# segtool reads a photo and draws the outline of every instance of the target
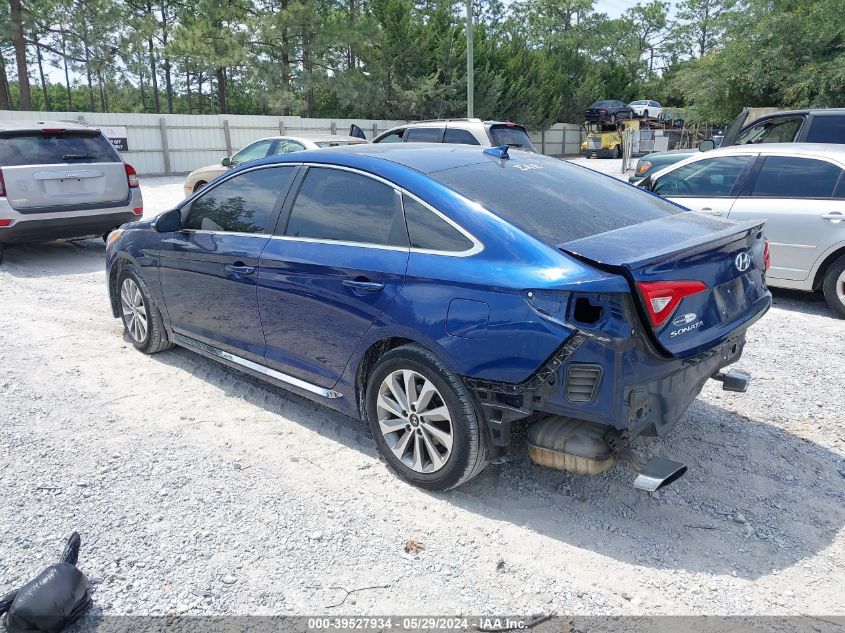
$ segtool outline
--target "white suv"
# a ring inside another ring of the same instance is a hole
[[[510,122],[492,121],[483,121],[479,119],[443,119],[409,123],[389,130],[374,138],[372,143],[409,142],[427,142],[478,145],[488,147],[506,145],[527,151],[536,152],[524,126]]]
[[[0,259],[5,244],[48,241],[53,239],[104,236],[122,224],[140,219],[143,212],[142,198],[135,170],[121,159],[111,143],[98,129],[79,124],[63,122],[0,121]]]

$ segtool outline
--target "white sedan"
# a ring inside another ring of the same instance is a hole
[[[184,185],[184,193],[188,196],[200,189],[213,179],[235,166],[254,160],[268,156],[279,155],[309,149],[315,149],[345,145],[368,143],[365,139],[348,136],[328,135],[301,135],[299,136],[276,136],[260,139],[248,145],[230,157],[224,157],[220,163],[199,168],[189,174]]]
[[[651,100],[637,100],[627,104],[633,111],[636,118],[658,118],[663,109],[658,102]]]

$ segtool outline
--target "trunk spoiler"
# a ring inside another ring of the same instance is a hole
[[[694,212],[683,212],[678,214],[560,244],[558,248],[574,256],[608,267],[627,266],[633,268],[639,268],[665,260],[675,259],[680,253],[693,256],[698,250],[709,250],[718,245],[736,240],[739,233],[748,234],[763,227],[764,222],[752,221],[737,223]]]

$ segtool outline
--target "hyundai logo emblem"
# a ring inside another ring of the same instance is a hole
[[[676,326],[681,326],[686,325],[695,321],[697,317],[697,313],[687,313],[677,317],[673,319],[672,324]]]
[[[747,271],[750,267],[751,263],[751,259],[750,255],[746,252],[741,252],[736,256],[735,261],[735,265],[737,269],[741,272]]]

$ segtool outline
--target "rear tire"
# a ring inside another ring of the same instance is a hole
[[[643,113],[643,118],[648,118],[649,116],[649,112],[646,108]]]
[[[152,354],[166,350],[173,346],[167,338],[166,332],[160,312],[152,299],[148,288],[142,277],[133,266],[128,266],[121,271],[117,284],[118,301],[125,330],[135,348],[146,354]]]
[[[3,260],[4,253],[5,247],[3,243],[0,243],[0,264],[2,264]]]
[[[489,462],[489,451],[483,428],[483,419],[477,408],[473,397],[460,378],[427,349],[413,343],[390,350],[379,359],[370,375],[366,388],[366,415],[377,446],[389,466],[399,477],[416,486],[430,490],[445,490],[459,486],[478,475]]]
[[[831,265],[826,272],[823,283],[823,291],[825,299],[831,308],[838,317],[845,319],[845,254],[836,259]]]
[[[621,147],[620,145],[616,145],[614,151],[614,158],[618,159],[622,157],[622,152]]]

